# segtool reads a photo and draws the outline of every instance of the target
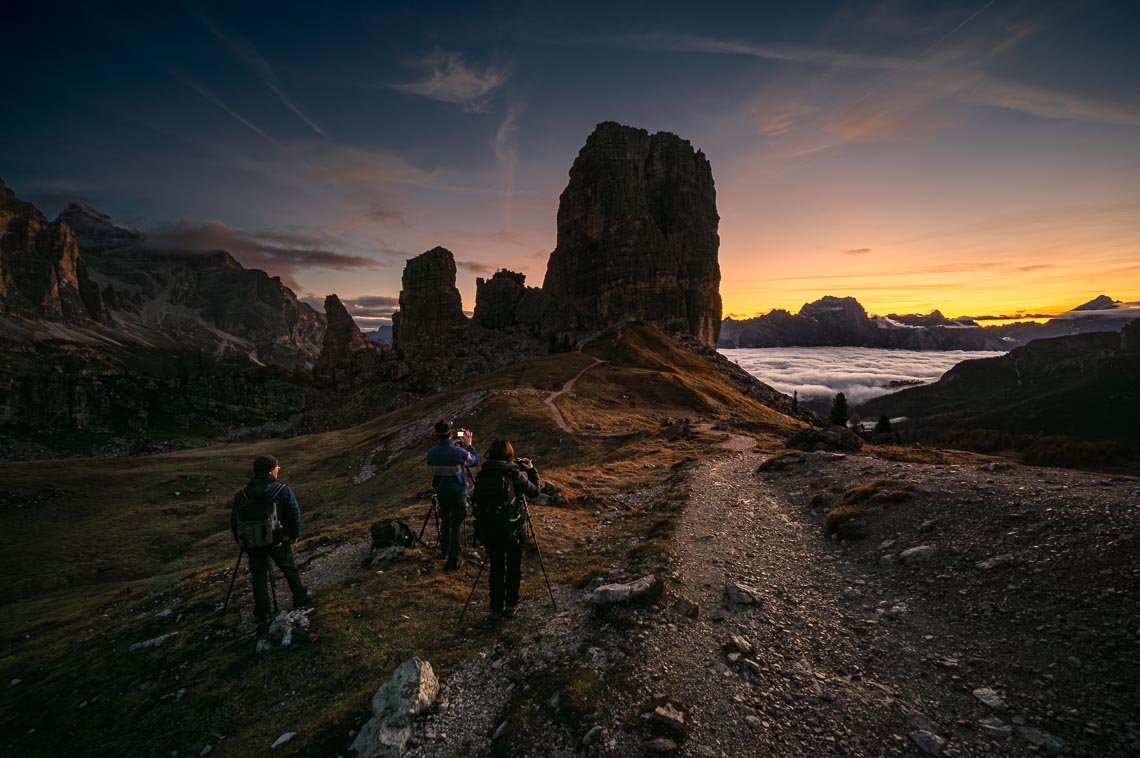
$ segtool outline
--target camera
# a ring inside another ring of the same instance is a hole
[[[455,434],[455,439],[461,443],[468,444],[473,436],[470,430],[459,428]]]

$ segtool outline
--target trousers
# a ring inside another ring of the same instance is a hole
[[[521,579],[521,562],[523,549],[522,542],[517,532],[513,532],[504,540],[496,540],[486,545],[489,565],[490,608],[493,613],[501,613],[505,604],[508,608],[518,604]]]
[[[302,583],[300,573],[294,561],[290,542],[283,542],[268,548],[255,548],[248,551],[254,598],[254,617],[258,620],[268,620],[271,615],[271,605],[268,587],[269,583],[270,559],[276,564],[285,578],[294,600],[302,598],[306,595],[306,590]]]
[[[442,525],[442,531],[440,537],[440,543],[441,551],[447,556],[448,562],[453,564],[457,562],[461,546],[461,532],[467,513],[466,491],[437,493]]]

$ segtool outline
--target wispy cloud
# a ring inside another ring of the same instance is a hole
[[[192,9],[192,14],[236,57],[244,63],[277,97],[281,102],[310,128],[320,136],[325,137],[324,131],[306,114],[287,93],[273,69],[249,41],[232,30],[224,29],[200,12]]]
[[[499,161],[506,201],[503,205],[504,213],[504,226],[510,228],[512,220],[513,198],[514,184],[518,158],[518,145],[519,119],[525,110],[525,104],[511,103],[508,107],[492,142],[492,148]]]
[[[766,60],[872,69],[888,69],[896,66],[897,58],[843,52],[828,49],[760,42],[756,43],[694,35],[663,33],[628,35],[612,38],[612,42],[622,46],[651,51],[749,56]]]
[[[871,248],[867,247],[861,248],[846,249],[841,251],[844,255],[865,255],[871,253]]]
[[[773,137],[785,134],[818,111],[818,107],[809,104],[797,102],[778,104],[767,103],[754,107],[752,113],[758,130],[766,136]]]
[[[425,71],[425,77],[413,82],[392,84],[388,86],[395,90],[457,105],[466,110],[478,112],[483,111],[489,97],[507,81],[509,74],[506,69],[490,66],[480,70],[466,64],[460,53],[437,49],[429,56],[414,64]]]
[[[490,275],[499,269],[497,266],[476,261],[456,261],[457,268],[463,269],[473,274],[480,275]]]
[[[158,225],[147,230],[145,244],[149,249],[194,252],[228,251],[246,267],[260,269],[279,277],[289,286],[296,288],[296,272],[305,269],[355,270],[377,268],[382,264],[371,258],[337,252],[326,247],[328,240],[321,236],[300,232],[269,230],[245,230],[229,226],[219,221],[196,222],[183,219],[175,223]]]

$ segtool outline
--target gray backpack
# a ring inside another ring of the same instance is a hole
[[[278,543],[282,526],[277,514],[276,497],[286,486],[278,482],[275,487],[263,493],[249,493],[246,488],[241,489],[242,501],[237,507],[237,540],[246,549],[252,549],[270,547]]]

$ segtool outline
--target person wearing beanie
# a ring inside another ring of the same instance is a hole
[[[473,436],[468,431],[465,439],[452,440],[452,424],[441,420],[434,427],[437,443],[427,451],[426,461],[432,473],[432,486],[438,502],[443,528],[440,538],[440,547],[446,558],[444,571],[455,570],[458,566],[461,537],[460,532],[467,513],[467,495],[468,481],[465,473],[469,466],[479,466],[479,457],[473,445]]]
[[[294,608],[312,605],[312,600],[302,582],[300,573],[294,561],[291,544],[300,537],[300,509],[295,495],[289,486],[277,480],[282,469],[278,460],[270,454],[261,454],[253,460],[253,477],[248,484],[235,494],[231,517],[231,530],[235,540],[248,552],[254,597],[254,618],[260,625],[267,624],[271,617],[271,604],[268,587],[271,560],[277,565],[287,582],[293,597]],[[272,544],[254,547],[247,546],[239,537],[239,524],[260,522],[272,524]]]

